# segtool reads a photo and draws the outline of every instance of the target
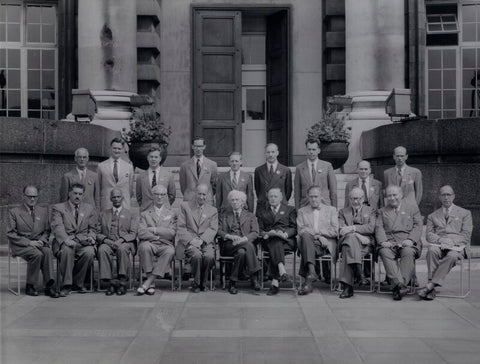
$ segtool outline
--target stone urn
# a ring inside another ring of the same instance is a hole
[[[161,160],[160,165],[163,165],[166,159],[168,154],[166,145],[162,143],[155,142],[131,142],[129,146],[129,155],[130,159],[135,167],[145,170],[149,167],[147,156],[150,149],[155,146],[159,147],[161,151]]]
[[[321,142],[321,151],[319,155],[320,159],[327,161],[331,163],[333,167],[333,169],[337,169],[341,167],[347,160],[349,156],[349,152],[348,148],[349,144],[345,142]]]

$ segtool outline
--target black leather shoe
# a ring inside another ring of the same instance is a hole
[[[339,297],[339,298],[344,299],[352,297],[354,295],[354,291],[352,286],[350,285],[344,284],[345,287],[344,288]]]
[[[311,285],[307,284],[306,284],[298,291],[298,295],[304,296],[302,295],[307,295],[312,292],[313,289],[312,289]]]
[[[279,278],[279,281],[284,282],[289,282],[291,280],[290,276],[286,273],[282,274]]]
[[[400,293],[400,286],[398,285],[394,287],[392,291],[393,299],[393,300],[398,301],[402,300],[402,295]]]
[[[399,287],[399,292],[402,297],[406,295],[408,293],[409,289],[408,287],[402,284],[401,284],[397,287]]]
[[[46,287],[45,290],[45,296],[48,296],[52,298],[59,298],[60,296],[59,292],[53,287]]]
[[[436,292],[434,288],[426,295],[425,300],[430,301],[434,300],[436,296]]]
[[[120,296],[126,294],[127,290],[125,282],[120,282],[120,283],[116,289],[116,294]]]
[[[190,291],[194,293],[199,293],[201,290],[199,286],[195,283],[192,283],[194,284],[190,287]]]
[[[278,294],[279,290],[280,289],[276,286],[274,286],[272,285],[268,291],[267,294],[268,296],[272,296]]]
[[[359,285],[362,286],[366,286],[370,285],[370,281],[369,280],[365,278],[361,278],[359,282]]]
[[[61,297],[67,297],[71,292],[71,288],[66,286],[63,286],[59,293],[60,298]]]
[[[234,282],[232,282],[229,284],[228,291],[229,293],[234,295],[238,293],[238,288],[237,290],[236,286]]]
[[[110,296],[114,295],[116,290],[115,291],[115,286],[112,284],[110,284],[108,289],[105,293],[106,296]]]
[[[84,287],[82,287],[75,285],[72,286],[72,291],[74,291],[74,292],[82,294],[87,293],[87,289]]]
[[[261,290],[261,286],[258,280],[258,278],[257,276],[253,276],[251,279],[251,284],[252,288],[256,291],[260,291]]]
[[[38,296],[39,294],[37,290],[35,289],[33,285],[29,284],[27,284],[26,287],[26,295],[31,296]]]

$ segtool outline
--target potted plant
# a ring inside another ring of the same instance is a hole
[[[324,112],[322,119],[311,126],[307,133],[307,139],[312,139],[318,141],[321,149],[319,156],[320,159],[331,162],[334,169],[340,168],[347,161],[349,153],[348,148],[351,135],[351,127],[345,126],[345,117],[337,118],[334,112]]]
[[[154,145],[160,146],[161,151],[161,166],[167,158],[167,149],[169,142],[169,138],[171,134],[171,128],[161,121],[160,115],[155,109],[152,104],[151,99],[140,96],[136,96],[136,98],[132,97],[133,112],[130,122],[130,129],[124,132],[124,137],[129,145],[129,155],[132,162],[135,167],[143,169],[147,169],[149,165],[147,160],[148,150]]]

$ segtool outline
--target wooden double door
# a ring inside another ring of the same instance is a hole
[[[193,136],[201,136],[205,139],[207,146],[205,154],[222,166],[228,165],[228,154],[233,151],[241,151],[242,145],[242,10],[213,9],[193,9]],[[277,144],[281,152],[279,158],[282,163],[288,164],[290,151],[289,43],[289,9],[280,9],[267,16],[266,57],[266,90],[267,122],[265,143],[272,142]]]

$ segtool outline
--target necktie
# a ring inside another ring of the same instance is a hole
[[[272,207],[272,212],[273,210],[274,215],[276,215],[278,211],[278,207]]]
[[[198,159],[197,158],[196,169],[198,179],[200,177],[201,169],[200,160]]]
[[[237,177],[236,172],[233,173],[232,183],[232,187],[235,191],[237,188]]]
[[[85,171],[81,171],[79,172],[80,176],[80,181],[81,181],[83,182],[85,178]]]
[[[76,223],[78,223],[79,211],[79,206],[77,205],[75,205],[75,219]]]
[[[401,186],[402,178],[402,170],[399,168],[397,168],[397,182],[399,186]]]
[[[113,174],[115,181],[115,183],[118,183],[118,161],[116,160],[114,160]]]
[[[269,172],[272,177],[274,173],[273,166],[274,165],[270,165],[270,169]]]
[[[449,216],[449,210],[447,209],[445,209],[444,215],[446,222],[448,222]]]
[[[154,169],[153,173],[152,182],[151,186],[152,188],[157,185],[156,176],[156,172]]]
[[[362,185],[361,187],[364,193],[364,203],[366,204],[370,203],[368,201],[368,196],[365,180],[362,180]]]
[[[235,214],[235,218],[238,223],[239,223],[239,217],[240,215],[238,211],[236,211]]]
[[[316,175],[315,164],[312,163],[311,166],[311,170],[312,184],[315,184]]]
[[[114,211],[114,216],[117,217],[118,217],[119,211],[120,210],[116,209]]]
[[[35,213],[34,208],[32,205],[30,208],[30,212],[33,222],[35,222]]]

